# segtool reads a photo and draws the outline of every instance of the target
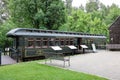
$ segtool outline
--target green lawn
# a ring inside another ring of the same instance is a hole
[[[77,72],[72,71],[59,68],[48,66],[43,64],[39,64],[35,61],[31,62],[21,63],[18,64],[5,66],[1,66],[0,69],[0,80],[107,80],[107,79],[91,75]]]

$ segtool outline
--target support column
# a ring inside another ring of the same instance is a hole
[[[16,48],[15,52],[17,60],[16,60],[18,64],[19,60],[19,48],[18,50],[19,42],[19,37],[16,37]]]
[[[18,48],[15,52],[17,55],[17,64],[19,61],[19,53]]]

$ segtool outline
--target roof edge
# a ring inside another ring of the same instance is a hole
[[[110,26],[108,29],[110,30],[113,25],[120,19],[120,16],[118,16],[115,20]]]

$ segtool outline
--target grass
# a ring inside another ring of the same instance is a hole
[[[13,65],[3,66],[0,67],[0,80],[107,80],[107,79],[92,75],[81,73],[72,71],[59,68],[48,66],[43,64],[39,64],[35,61],[31,62],[29,62],[21,63]]]

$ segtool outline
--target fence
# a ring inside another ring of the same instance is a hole
[[[107,44],[106,47],[108,49],[120,49],[120,44]]]

